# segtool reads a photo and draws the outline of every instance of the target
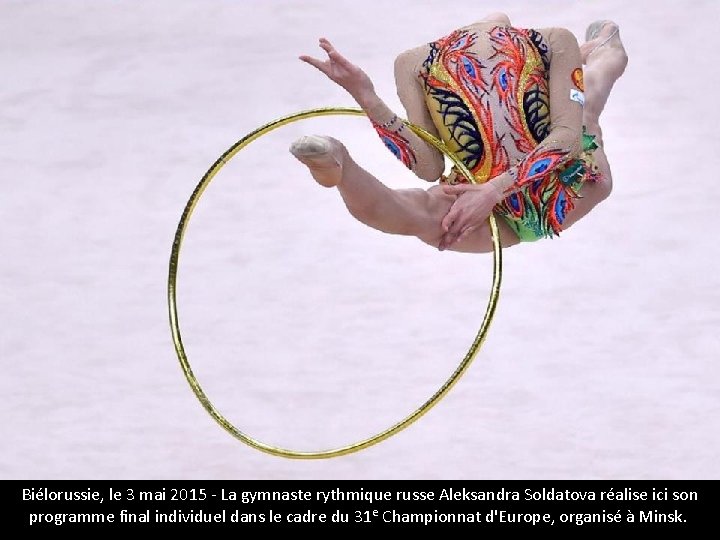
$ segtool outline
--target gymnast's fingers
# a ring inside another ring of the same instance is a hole
[[[304,62],[311,65],[326,74],[325,62],[307,55],[303,55],[298,58]]]
[[[442,186],[444,193],[451,195],[458,195],[464,193],[467,189],[468,184],[457,184],[453,185],[447,184]]]
[[[337,50],[326,38],[320,38],[320,46],[325,50],[332,61],[336,62],[342,66],[348,68],[353,67],[353,64],[348,60],[340,53]]]
[[[448,232],[453,224],[459,216],[459,210],[455,202],[450,208],[445,216],[441,222],[441,227],[444,232]]]
[[[462,215],[458,215],[458,217],[450,224],[448,228],[447,233],[452,235],[456,240],[466,229],[470,225],[466,222],[468,221],[466,217]]]
[[[335,50],[334,46],[325,38],[320,38],[319,43],[320,47],[327,53],[329,54]]]
[[[457,239],[455,235],[451,233],[445,233],[441,238],[438,247],[439,251],[444,251],[453,245]]]
[[[477,227],[475,226],[468,226],[464,228],[464,229],[460,234],[457,239],[457,242],[461,242],[465,240],[470,237],[471,234],[475,231]]]

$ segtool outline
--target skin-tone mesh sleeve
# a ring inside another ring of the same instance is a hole
[[[388,149],[421,179],[432,182],[438,180],[444,171],[445,164],[443,155],[437,150],[412,132],[386,104],[378,99],[375,103],[365,109],[376,130]],[[395,60],[395,77],[398,96],[406,112],[408,121],[423,128],[434,136],[439,137],[428,111],[418,75],[417,51],[413,50],[402,54]]]
[[[552,57],[549,73],[549,89],[551,128],[546,138],[531,152],[517,164],[490,182],[507,194],[511,194],[524,185],[539,179],[578,156],[581,152],[582,122],[582,113],[584,101],[582,74],[582,62],[579,47],[576,39],[572,33],[564,29],[557,28],[548,30],[546,35],[552,51]]]

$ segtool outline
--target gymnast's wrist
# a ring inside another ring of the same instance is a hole
[[[506,172],[499,175],[486,183],[491,188],[496,203],[500,202],[512,192],[512,186],[514,183],[512,176]]]
[[[353,97],[359,106],[370,116],[382,109],[384,104],[377,94],[372,90],[365,90],[353,95]]]

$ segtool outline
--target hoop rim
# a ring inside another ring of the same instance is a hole
[[[296,459],[323,459],[350,454],[372,446],[398,433],[419,419],[442,399],[468,369],[485,339],[494,316],[499,296],[502,273],[502,252],[497,225],[494,215],[490,213],[489,220],[493,243],[493,281],[486,311],[478,331],[469,349],[457,367],[434,394],[411,413],[388,428],[370,437],[337,448],[317,451],[301,451],[278,447],[264,443],[239,430],[216,409],[204,391],[193,372],[183,345],[180,329],[176,295],[179,258],[183,238],[193,211],[205,190],[219,170],[242,149],[257,139],[270,132],[285,125],[308,118],[333,115],[366,116],[362,109],[343,107],[329,107],[305,110],[279,118],[254,130],[235,143],[218,158],[203,176],[188,200],[179,221],[173,241],[169,265],[168,284],[168,303],[170,324],[174,346],[182,369],[191,388],[203,407],[219,425],[237,439],[249,446],[263,452],[280,457]],[[404,120],[404,124],[418,136],[447,156],[470,182],[476,183],[472,174],[460,159],[456,156],[438,139],[421,127]]]

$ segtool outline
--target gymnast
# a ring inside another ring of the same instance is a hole
[[[328,56],[323,60],[304,55],[299,57],[345,89],[366,113],[383,142],[419,179],[439,183],[427,189],[390,189],[356,163],[340,140],[318,135],[300,137],[289,149],[321,186],[336,187],[350,213],[362,223],[386,233],[414,236],[437,249],[467,252],[490,252],[493,248],[488,216],[495,213],[502,247],[557,235],[587,214],[612,192],[611,172],[604,150],[599,118],[613,86],[626,68],[627,56],[614,21],[596,21],[587,28],[585,43],[580,46],[572,33],[564,28],[526,29],[513,27],[506,14],[495,13],[480,21],[458,29],[440,39],[402,53],[395,60],[395,85],[408,120],[437,137],[468,167],[477,183],[471,183],[453,167],[446,175],[444,155],[411,131],[375,93],[373,83],[365,72],[342,56],[325,37],[318,43]]]

